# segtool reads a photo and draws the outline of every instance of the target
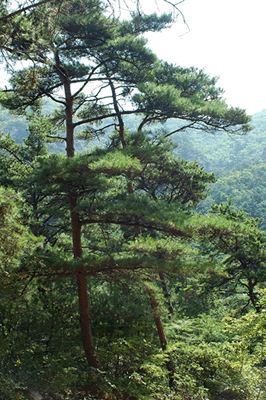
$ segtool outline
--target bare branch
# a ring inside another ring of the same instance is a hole
[[[46,138],[50,138],[56,140],[61,140],[66,141],[66,138],[60,137],[50,135],[46,135],[45,134]]]
[[[117,270],[137,270],[145,268],[140,264],[139,260],[138,262],[134,263],[133,263],[129,266],[126,267],[121,265],[115,264],[111,264],[109,265],[106,263],[95,268],[89,271],[84,270],[80,271],[62,272],[35,274],[33,278],[36,277],[36,278],[45,277],[69,277],[81,275],[86,276],[97,276],[99,273],[110,272]],[[145,269],[150,268],[148,269],[154,268],[151,266],[147,267],[146,265]]]
[[[5,150],[9,153],[18,161],[22,164],[26,166],[27,168],[29,167],[33,168],[31,163],[27,161],[28,162],[23,161],[16,153],[7,147],[3,146],[0,147]]]
[[[181,230],[173,226],[165,225],[166,226],[161,226],[150,223],[140,222],[135,222],[121,221],[110,219],[97,220],[95,219],[89,219],[81,221],[81,225],[84,225],[97,223],[102,224],[102,223],[107,224],[112,224],[126,226],[130,226],[134,227],[137,226],[141,228],[144,228],[163,232],[168,233],[174,236],[184,237],[188,238],[189,236],[188,234]]]
[[[192,128],[190,127],[194,126],[195,122],[192,122],[191,124],[184,126],[180,128],[169,133],[164,135],[165,138],[170,136],[178,132],[180,132],[187,129],[188,128]]]
[[[0,17],[0,22],[2,22],[11,18],[12,18],[17,15],[29,10],[30,9],[34,8],[46,3],[51,2],[51,0],[43,0],[43,1],[33,4],[30,5],[15,11],[14,12],[4,16]]]
[[[94,68],[92,70],[86,79],[84,83],[78,91],[77,89],[77,92],[73,94],[73,98],[75,98],[80,92],[81,94],[81,92],[90,80],[92,76],[95,72],[103,63],[101,63]]]

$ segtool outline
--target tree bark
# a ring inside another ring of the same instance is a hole
[[[78,272],[77,276],[77,280],[79,303],[79,309],[83,346],[87,360],[89,365],[98,369],[101,369],[101,365],[94,346],[92,335],[91,323],[89,315],[88,304],[88,299],[86,281],[86,277],[83,268],[79,268],[75,271]],[[74,135],[73,112],[73,97],[71,93],[71,86],[67,70],[61,62],[57,51],[55,54],[56,68],[64,87],[66,107],[65,105],[66,127],[66,139],[67,147],[66,149],[67,157],[71,158],[75,156],[74,147]],[[78,199],[74,194],[70,193],[71,223],[72,231],[73,253],[75,259],[82,259],[81,230],[82,223],[80,222],[79,213],[75,210],[78,203]]]
[[[167,340],[166,336],[160,315],[158,304],[154,294],[152,290],[148,289],[148,292],[150,299],[152,310],[156,326],[160,342],[162,349],[165,352],[167,348]],[[119,125],[119,134],[122,146],[124,149],[127,145],[125,139],[125,134],[123,121],[121,115],[117,101],[116,95],[115,88],[111,79],[109,79],[109,82],[112,93],[114,107],[118,117]],[[169,353],[167,353],[168,359],[166,362],[166,366],[169,372],[169,386],[172,387],[174,386],[174,377],[175,369],[172,357]],[[129,181],[127,186],[129,195],[134,193],[134,188],[131,179],[130,173],[128,177]],[[142,232],[136,217],[135,221],[136,225],[135,226],[135,235],[136,237]]]
[[[169,315],[169,319],[170,319],[174,312],[172,303],[171,296],[168,286],[166,278],[166,276],[165,272],[161,271],[160,270],[159,274],[162,286],[163,286],[163,289],[167,304],[168,304]]]
[[[101,369],[101,365],[99,359],[96,354],[92,336],[91,323],[89,315],[88,304],[88,299],[86,283],[86,276],[83,274],[84,270],[83,268],[79,268],[75,271],[78,272],[77,276],[77,280],[79,303],[79,310],[81,327],[82,335],[82,341],[88,363],[91,366],[96,368]],[[72,235],[73,243],[73,248],[74,258],[77,259],[82,257],[81,234],[81,224],[79,218],[79,214],[75,210],[78,201],[77,198],[70,198],[71,210]]]
[[[248,279],[248,288],[249,296],[250,300],[254,307],[257,313],[258,312],[259,312],[261,307],[257,305],[257,302],[254,293],[254,288],[257,282],[256,279],[253,283],[252,279]]]
[[[77,276],[77,280],[79,300],[79,308],[82,337],[83,347],[85,351],[86,357],[89,365],[97,369],[101,369],[101,365],[98,357],[96,353],[93,341],[91,327],[91,323],[88,310],[88,301],[86,281],[86,276],[81,274]]]
[[[152,309],[153,315],[162,350],[167,353],[167,360],[165,361],[166,367],[169,372],[169,387],[172,388],[174,387],[174,378],[175,368],[173,360],[171,354],[167,352],[167,343],[168,345],[167,339],[161,318],[160,313],[159,306],[154,293],[151,289],[147,288],[148,292]],[[164,283],[164,290],[170,295],[165,277],[164,271],[159,273],[162,283]],[[128,185],[128,189],[129,193],[134,193],[134,187],[131,181]],[[141,232],[140,227],[136,225],[135,228],[135,232],[136,238]],[[167,303],[172,305],[170,296]]]
[[[153,314],[158,334],[159,337],[162,350],[167,353],[167,359],[165,362],[167,368],[169,372],[169,387],[172,388],[174,387],[174,380],[175,366],[171,355],[167,350],[167,346],[168,344],[167,339],[163,325],[160,315],[159,306],[154,294],[154,292],[150,289],[148,289],[148,292],[151,304]]]

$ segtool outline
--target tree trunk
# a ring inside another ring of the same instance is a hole
[[[152,290],[148,288],[148,292],[150,299],[152,310],[160,341],[162,350],[167,353],[167,359],[165,363],[167,368],[169,372],[169,387],[172,388],[174,387],[174,378],[175,368],[173,360],[171,354],[167,352],[167,343],[168,345],[167,339],[162,322],[160,315],[159,308],[159,306]]]
[[[166,336],[160,315],[158,304],[154,294],[152,290],[148,289],[148,292],[150,299],[152,310],[158,334],[162,349],[165,353],[167,346],[167,340]],[[119,134],[122,146],[124,149],[127,145],[125,139],[125,134],[123,121],[121,115],[117,101],[115,89],[113,83],[111,79],[109,79],[109,83],[111,88],[114,106],[116,112],[118,117],[119,123]],[[166,362],[166,366],[169,372],[169,387],[174,387],[174,375],[175,369],[173,361],[171,355],[167,353],[168,359]],[[131,179],[131,173],[128,177],[129,180],[128,185],[128,194],[134,194],[134,188]],[[136,217],[135,221],[136,225],[135,226],[135,234],[136,238],[141,232],[141,230],[138,225],[138,221]]]
[[[169,387],[172,388],[174,387],[174,378],[175,368],[173,360],[171,356],[167,351],[167,343],[168,345],[167,339],[161,318],[160,313],[159,307],[155,296],[153,291],[148,288],[148,292],[151,304],[153,314],[161,346],[162,350],[167,354],[168,358],[165,363],[167,368],[169,372]],[[168,302],[172,307],[170,296],[170,292],[169,292],[164,272],[159,273],[162,283],[164,283],[164,289],[166,293],[169,293]],[[128,185],[128,189],[129,193],[134,193],[134,189],[131,181]],[[136,238],[141,232],[140,227],[136,225],[135,228],[135,232]]]
[[[168,305],[169,313],[169,319],[171,319],[172,314],[173,316],[174,310],[173,312],[173,307],[171,299],[171,295],[169,290],[166,278],[165,272],[161,271],[160,270],[159,274],[165,297]]]
[[[167,359],[165,362],[167,368],[169,372],[169,387],[172,388],[174,387],[174,378],[175,368],[173,360],[171,355],[167,351],[167,343],[168,345],[167,339],[161,318],[160,313],[159,307],[155,296],[153,291],[148,288],[148,292],[151,304],[153,314],[161,346],[162,350],[167,353]],[[159,272],[161,280],[165,285],[164,290],[170,295],[165,277],[164,272]],[[128,189],[129,193],[134,193],[134,189],[131,181],[128,185]],[[140,228],[137,224],[135,227],[135,232],[136,238],[141,232]],[[170,297],[168,297],[168,303],[172,306]]]
[[[79,309],[83,346],[89,366],[101,369],[101,364],[96,354],[92,336],[91,324],[88,307],[88,299],[86,283],[86,278],[83,267],[76,270],[77,274],[77,280],[79,303]],[[61,63],[58,52],[55,53],[56,68],[58,75],[59,75],[64,87],[65,96],[66,136],[67,148],[66,146],[67,157],[71,158],[75,156],[74,149],[74,136],[73,113],[73,97],[71,93],[71,86],[67,71],[63,64]],[[73,254],[75,259],[82,259],[81,231],[81,226],[79,214],[75,209],[78,203],[77,197],[70,193],[71,220],[73,248]]]
[[[91,323],[89,315],[88,304],[88,299],[86,283],[86,277],[84,274],[84,268],[79,268],[75,271],[79,273],[77,275],[77,279],[79,302],[79,310],[81,327],[82,335],[82,341],[88,363],[91,366],[96,368],[101,369],[101,365],[98,357],[96,354],[92,336]],[[71,208],[71,218],[72,228],[73,248],[74,258],[82,258],[81,233],[81,224],[79,218],[79,214],[75,210],[77,203],[77,198],[70,198]]]
[[[92,337],[91,324],[88,309],[88,302],[86,282],[86,278],[84,274],[82,276],[82,271],[80,271],[80,275],[77,275],[77,279],[79,300],[79,308],[83,345],[88,363],[91,366],[98,369],[101,369],[101,365],[98,357],[95,351],[95,347],[94,346]]]
[[[259,306],[258,306],[254,293],[254,288],[257,282],[256,280],[252,281],[252,279],[248,279],[248,288],[249,296],[250,300],[254,307],[257,313],[259,312],[261,307]]]

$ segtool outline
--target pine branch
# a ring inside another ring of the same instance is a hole
[[[81,221],[81,225],[85,225],[97,223],[102,224],[102,223],[107,224],[112,224],[124,226],[130,226],[134,227],[137,226],[141,228],[144,228],[159,231],[170,234],[174,236],[183,237],[189,238],[191,236],[186,233],[178,228],[165,225],[165,226],[152,225],[151,223],[139,222],[133,222],[121,221],[110,219],[97,220],[95,219],[89,219]]]
[[[12,18],[17,15],[29,10],[30,9],[34,8],[52,1],[53,0],[43,0],[43,1],[33,4],[30,5],[22,8],[4,16],[0,17],[0,22],[2,22]]]

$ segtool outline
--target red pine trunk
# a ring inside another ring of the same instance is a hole
[[[88,308],[88,301],[85,272],[83,268],[79,268],[77,271],[77,279],[79,302],[79,308],[82,337],[82,341],[88,363],[91,366],[100,369],[101,367],[100,362],[96,354],[92,336],[91,325]],[[66,138],[67,148],[66,146],[67,157],[71,158],[75,156],[74,149],[74,137],[73,114],[73,97],[71,93],[71,84],[68,76],[68,72],[64,65],[61,62],[58,52],[55,52],[56,69],[64,87],[66,107],[65,106],[66,128]],[[75,209],[79,200],[70,193],[71,221],[72,228],[73,254],[75,259],[82,259],[81,233],[81,225],[78,212]]]
[[[79,302],[79,307],[80,319],[82,335],[82,341],[88,363],[91,366],[96,368],[101,369],[101,365],[99,360],[96,354],[92,336],[91,323],[89,315],[88,304],[88,300],[86,282],[86,278],[83,268],[78,268],[76,272],[78,272],[77,279]],[[73,197],[70,201],[71,205],[71,216],[72,228],[73,246],[74,258],[82,258],[81,233],[81,224],[79,220],[79,214],[75,210],[77,203],[77,199]]]

